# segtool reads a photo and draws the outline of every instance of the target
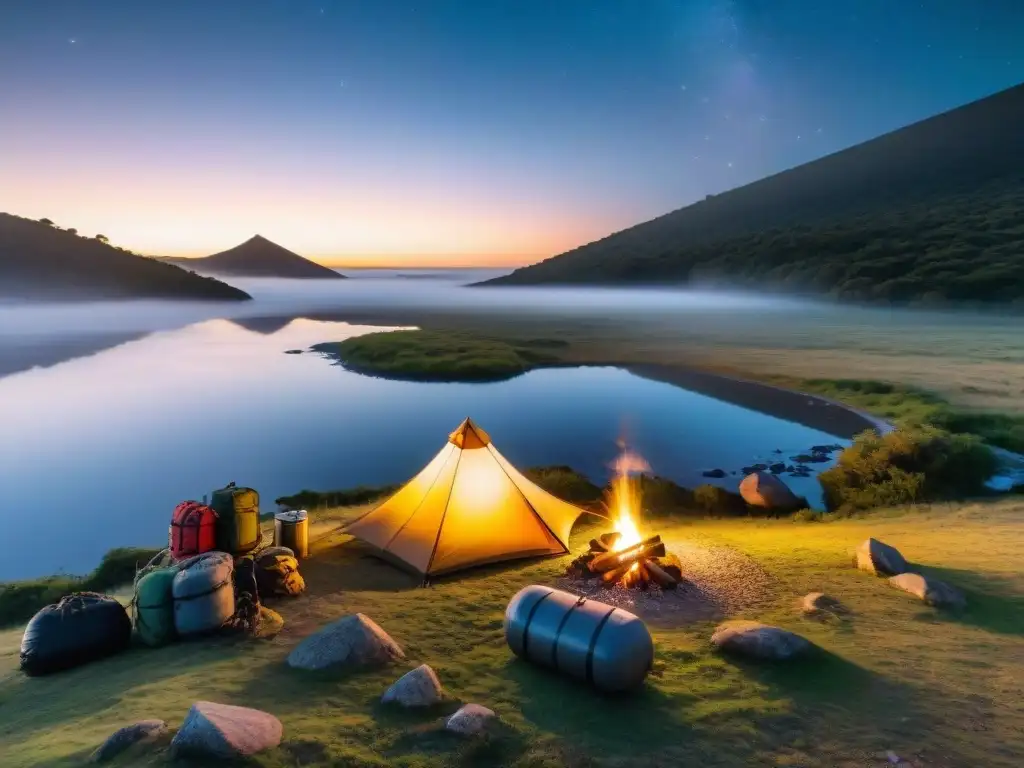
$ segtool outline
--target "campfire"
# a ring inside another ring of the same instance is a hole
[[[674,554],[668,553],[659,535],[643,537],[637,523],[641,507],[638,474],[650,470],[643,458],[624,449],[617,461],[607,504],[614,530],[589,541],[589,551],[574,560],[569,566],[568,574],[576,578],[597,579],[606,587],[622,586],[627,588],[648,589],[653,583],[662,589],[674,589],[681,580],[681,563]]]

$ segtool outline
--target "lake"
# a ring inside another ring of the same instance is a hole
[[[0,567],[0,581],[60,572],[87,573],[112,546],[163,545],[172,508],[181,500],[201,497],[232,480],[259,490],[264,510],[275,510],[274,498],[304,489],[321,490],[401,482],[413,476],[443,445],[448,434],[467,415],[478,421],[509,460],[520,467],[567,464],[603,484],[621,436],[647,458],[654,472],[691,487],[707,481],[703,469],[736,471],[781,449],[786,458],[819,443],[841,443],[827,434],[613,368],[570,368],[538,370],[505,382],[484,384],[432,384],[381,380],[350,373],[317,354],[283,354],[288,350],[376,330],[344,323],[294,318],[253,330],[228,319],[202,319],[184,327],[161,330],[47,367],[23,371],[0,378],[0,476],[3,522],[9,546]],[[792,479],[794,490],[813,499],[820,497],[815,479]],[[739,474],[717,481],[735,489]]]

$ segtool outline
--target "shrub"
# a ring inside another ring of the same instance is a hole
[[[530,480],[551,494],[569,503],[582,505],[593,504],[601,501],[603,494],[602,489],[568,466],[553,466],[551,467],[530,468],[524,471],[524,475]]]
[[[740,494],[732,493],[716,486],[707,484],[697,487],[693,492],[695,502],[698,508],[706,514],[716,516],[732,516],[749,514],[751,510]]]
[[[74,592],[90,591],[103,592],[132,583],[137,570],[151,560],[160,550],[149,548],[116,548],[105,555],[95,570],[85,577],[61,575],[0,585],[0,626],[27,621],[40,609]]]
[[[275,503],[295,509],[309,509],[354,506],[368,503],[389,495],[397,491],[400,486],[394,485],[385,486],[360,486],[353,488],[320,492],[305,489],[295,494],[276,498]],[[274,512],[267,512],[260,516],[265,519],[273,518]]]
[[[819,480],[824,490],[825,504],[829,511],[846,511],[931,501],[969,496],[983,491],[985,481],[995,472],[997,465],[993,454],[979,439],[968,435],[953,435],[933,427],[898,428],[882,437],[872,430],[858,435],[853,444],[841,453],[836,466],[822,473]]]

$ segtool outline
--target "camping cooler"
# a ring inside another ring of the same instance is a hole
[[[506,639],[512,651],[521,658],[559,671],[588,682],[605,691],[618,692],[635,688],[642,684],[653,664],[654,651],[653,640],[644,622],[633,614],[616,607],[548,587],[535,585],[526,587],[514,596],[507,607],[504,624]]]
[[[308,557],[308,513],[304,510],[293,510],[275,514],[274,533],[274,546],[286,547],[292,550],[297,559],[302,559]]]

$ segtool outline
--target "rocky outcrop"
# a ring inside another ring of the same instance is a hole
[[[908,563],[898,550],[873,538],[868,538],[858,548],[856,554],[856,561],[858,569],[882,576],[893,576],[905,573],[910,569]]]
[[[751,621],[729,621],[718,626],[710,641],[721,650],[754,659],[776,661],[793,659],[806,655],[813,647],[811,642],[799,635],[784,629]]]
[[[395,641],[378,625],[362,613],[343,617],[325,626],[302,641],[288,656],[287,663],[294,668],[313,671],[337,667],[355,668],[381,666],[394,660],[404,658],[404,653]]]
[[[928,605],[939,608],[962,609],[966,604],[966,599],[962,592],[947,583],[915,573],[902,573],[888,579],[888,583],[892,586],[915,596]]]
[[[382,703],[396,703],[405,707],[422,707],[431,706],[442,701],[443,693],[441,684],[436,674],[429,665],[424,664],[405,674],[389,687],[382,697]]]
[[[182,725],[171,742],[171,753],[173,757],[188,756],[222,759],[227,759],[250,756],[279,745],[283,734],[282,723],[271,714],[254,709],[199,700],[191,707]]]
[[[92,761],[100,763],[112,760],[128,749],[137,745],[149,744],[168,734],[167,724],[161,720],[152,719],[138,722],[132,725],[121,728],[113,733],[92,755]]]
[[[749,505],[766,509],[782,511],[790,511],[798,509],[804,505],[801,499],[795,495],[783,481],[775,475],[761,471],[757,471],[745,477],[741,482],[739,488],[740,494]]]
[[[495,719],[496,715],[493,711],[480,705],[471,703],[463,706],[447,720],[446,729],[452,732],[468,736],[474,736],[484,733]]]

